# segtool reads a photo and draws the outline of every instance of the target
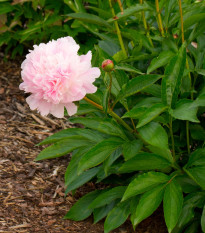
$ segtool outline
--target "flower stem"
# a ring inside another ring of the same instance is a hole
[[[169,122],[170,128],[170,132],[172,144],[172,152],[174,163],[176,161],[175,150],[175,146],[173,134],[172,123],[172,118],[170,115],[170,124]]]
[[[162,36],[164,37],[164,29],[163,28],[161,16],[159,6],[159,1],[157,0],[155,0],[155,4],[157,13],[158,21],[159,30],[160,30]]]
[[[108,104],[108,109],[110,109],[110,105],[111,99],[110,101],[111,97],[111,93],[112,81],[112,77],[111,72],[108,72],[108,74],[110,78],[110,81],[108,89],[109,88]]]
[[[179,4],[180,17],[181,23],[181,30],[182,38],[182,42],[183,44],[185,40],[184,35],[183,17],[182,9],[181,0],[178,0]],[[190,153],[190,147],[189,132],[189,121],[186,121],[186,133],[187,149],[189,155]],[[189,65],[187,57],[186,60],[186,68],[189,70]],[[188,76],[191,82],[191,76],[189,71],[188,75]],[[191,98],[193,101],[193,92],[191,92]],[[194,90],[194,87],[193,88]]]
[[[125,57],[126,59],[127,57],[127,53],[125,49],[121,33],[119,26],[117,21],[115,20],[114,22],[118,38],[121,48]],[[116,17],[114,9],[112,5],[112,4],[111,0],[109,0],[109,4],[111,9],[113,18],[116,19]]]
[[[146,20],[144,11],[141,12],[144,26],[145,32],[149,41],[152,46],[152,48],[153,46],[154,48],[153,43],[150,37],[149,29],[147,25],[147,21]],[[140,4],[143,4],[143,0],[139,0]]]
[[[108,110],[108,114],[112,116],[114,118],[120,123],[127,129],[132,133],[133,133],[133,129],[125,122],[115,113],[111,110]],[[103,111],[103,107],[102,106],[98,104],[86,97],[84,97],[84,100],[89,103],[101,110]]]

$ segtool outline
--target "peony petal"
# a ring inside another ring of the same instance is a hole
[[[66,105],[65,103],[66,110],[67,108],[68,115],[72,116],[73,115],[77,112],[77,106],[73,103],[67,103]]]
[[[54,104],[56,105],[52,105],[52,107],[50,113],[54,116],[58,118],[63,118],[64,116],[64,105],[62,104]]]

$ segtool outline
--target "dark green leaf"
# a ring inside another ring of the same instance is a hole
[[[139,119],[139,121],[137,125],[136,128],[139,128],[143,126],[151,121],[167,109],[168,107],[163,104],[159,103],[154,105],[150,108],[149,108],[144,112],[143,117],[142,115]]]
[[[190,155],[188,163],[187,162],[186,167],[199,166],[205,166],[205,148],[200,148],[202,149],[198,149],[196,150]]]
[[[76,117],[69,120],[73,123],[79,123],[84,125],[84,126],[98,131],[109,135],[118,136],[122,138],[127,139],[127,137],[122,129],[117,122],[109,118],[91,118],[85,117],[87,118],[80,117]]]
[[[150,66],[148,68],[147,72],[148,74],[160,67],[164,66],[169,62],[170,58],[174,56],[174,53],[172,51],[168,50],[166,51],[164,51],[160,53],[158,57],[154,58],[151,62]]]
[[[125,186],[119,186],[114,188],[113,188],[105,192],[100,195],[93,201],[89,207],[93,209],[95,208],[99,208],[100,207],[108,204],[117,199],[121,199],[127,187]]]
[[[112,210],[115,205],[115,201],[111,202],[110,204],[94,209],[93,213],[94,219],[94,224],[98,222],[102,219]]]
[[[130,110],[131,111],[125,113],[122,117],[123,118],[132,118],[137,119],[144,115],[144,111],[145,112],[147,108],[145,107],[134,107],[134,108]]]
[[[70,219],[76,221],[80,221],[85,219],[90,216],[93,211],[93,210],[89,208],[90,203],[92,202],[94,198],[96,198],[100,193],[100,191],[98,190],[92,192],[87,194],[84,196],[74,204],[65,216],[64,219]]]
[[[199,21],[203,21],[205,18],[205,13],[199,13],[195,15],[193,15],[184,21],[184,29],[186,29],[195,24],[199,22]]]
[[[110,139],[106,139],[101,142],[97,144],[86,153],[82,158],[79,163],[78,172],[79,174],[85,170],[98,165],[101,163],[109,156],[119,147],[120,147],[123,141],[119,138],[108,138]]]
[[[165,72],[165,77],[162,81],[162,98],[165,104],[167,104],[170,106],[174,106],[178,97],[179,92],[182,78],[185,67],[186,57],[186,44],[183,44],[177,56],[173,57],[167,66]]]
[[[121,65],[116,65],[115,68],[115,70],[123,70],[131,73],[142,74],[143,74],[141,71],[132,66],[128,64],[119,64]]]
[[[168,147],[168,137],[166,132],[162,126],[159,123],[155,122],[151,122],[146,125],[138,129],[138,131],[143,139],[148,143],[153,146],[160,147],[158,148],[163,148],[167,149]]]
[[[163,198],[164,190],[164,184],[162,184],[143,194],[140,199],[139,202],[138,206],[137,206],[134,218],[134,224],[135,226],[148,217],[157,209],[161,202]]]
[[[171,164],[169,161],[162,157],[158,155],[150,153],[145,152],[141,152],[129,160],[125,162],[119,170],[119,172],[125,173],[126,172],[130,172],[142,170],[149,170],[162,169],[167,167],[171,165]]]
[[[171,182],[167,184],[164,195],[163,203],[165,220],[168,230],[169,233],[172,232],[172,231],[176,224],[181,213],[183,202],[183,194],[180,185],[174,180],[171,181]]]
[[[97,167],[90,169],[82,173],[78,176],[71,182],[68,185],[65,191],[66,196],[68,193],[69,192],[78,188],[92,179],[97,174],[100,169],[100,167]]]
[[[170,178],[166,175],[162,173],[158,172],[149,172],[141,175],[140,175],[131,182],[127,188],[122,199],[122,201],[123,201],[131,197],[145,192],[152,189],[156,186],[160,184],[168,182]]]
[[[124,86],[122,90],[117,97],[118,102],[121,99],[131,95],[135,94],[139,92],[145,88],[151,85],[161,78],[163,76],[157,75],[141,75],[137,77],[132,79]]]
[[[192,122],[196,122],[198,123],[199,121],[196,116],[198,108],[198,104],[195,102],[191,100],[186,99],[182,99],[176,104],[176,108],[172,110],[170,112],[173,117],[177,119],[183,120],[187,120]]]
[[[77,19],[84,22],[95,24],[106,27],[107,28],[111,28],[113,27],[109,25],[104,19],[92,14],[86,13],[72,13],[65,15],[74,19]]]
[[[104,226],[104,233],[108,233],[112,230],[118,227],[126,221],[130,213],[130,208],[129,203],[125,202],[121,203],[120,203],[110,211],[105,221]]]
[[[123,155],[125,159],[125,161],[129,160],[130,159],[136,155],[141,149],[143,145],[142,141],[140,140],[132,140],[134,141],[129,141],[124,143],[123,146]]]
[[[143,4],[137,4],[132,6],[125,9],[124,10],[122,15],[121,12],[116,15],[117,20],[120,20],[128,17],[129,16],[130,16],[140,11],[145,11],[152,10],[152,9],[146,2]],[[108,20],[108,22],[112,22],[116,20],[116,19],[115,19],[112,18]]]
[[[39,160],[55,158],[60,157],[67,154],[80,147],[85,146],[92,143],[90,140],[88,140],[81,136],[73,136],[72,139],[68,139],[62,140],[46,148],[42,151],[40,153],[35,160],[35,161],[39,161]]]

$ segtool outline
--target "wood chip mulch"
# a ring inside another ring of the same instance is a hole
[[[63,220],[63,217],[71,207],[80,197],[96,188],[92,182],[85,185],[77,191],[74,197],[70,194],[64,197],[64,174],[70,158],[69,155],[56,159],[41,161],[36,163],[34,160],[43,147],[34,146],[48,136],[64,128],[73,127],[66,119],[56,119],[51,116],[43,117],[36,112],[31,111],[25,101],[26,96],[18,87],[21,81],[20,76],[20,63],[16,61],[12,61],[4,62],[1,54],[0,59],[0,233],[62,233],[66,232],[73,233],[103,233],[103,221],[94,225],[91,217],[84,221],[78,222],[67,220]],[[143,222],[138,227],[136,232],[143,233],[167,233],[161,211],[157,211],[154,215]],[[130,223],[128,221],[123,225],[112,232],[114,233],[130,233],[134,232]]]

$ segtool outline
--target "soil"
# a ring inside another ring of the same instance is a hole
[[[78,222],[67,220],[63,220],[63,217],[71,207],[81,196],[97,188],[93,183],[89,183],[77,190],[75,196],[69,194],[64,198],[64,174],[70,158],[69,155],[56,159],[41,161],[36,163],[34,160],[43,147],[34,146],[48,136],[64,128],[73,127],[66,119],[56,119],[51,116],[43,117],[36,112],[31,111],[25,101],[26,96],[18,87],[21,81],[20,74],[20,63],[21,59],[17,59],[18,61],[10,61],[4,62],[1,54],[0,61],[0,232],[9,233],[62,233],[66,232],[75,233],[103,233],[103,221],[94,225],[91,217],[84,221]],[[152,215],[152,216],[141,223],[137,228],[135,232],[142,233],[165,233],[167,232],[163,218],[163,214],[161,208]],[[116,233],[130,233],[134,232],[129,221],[117,229],[111,232]]]

